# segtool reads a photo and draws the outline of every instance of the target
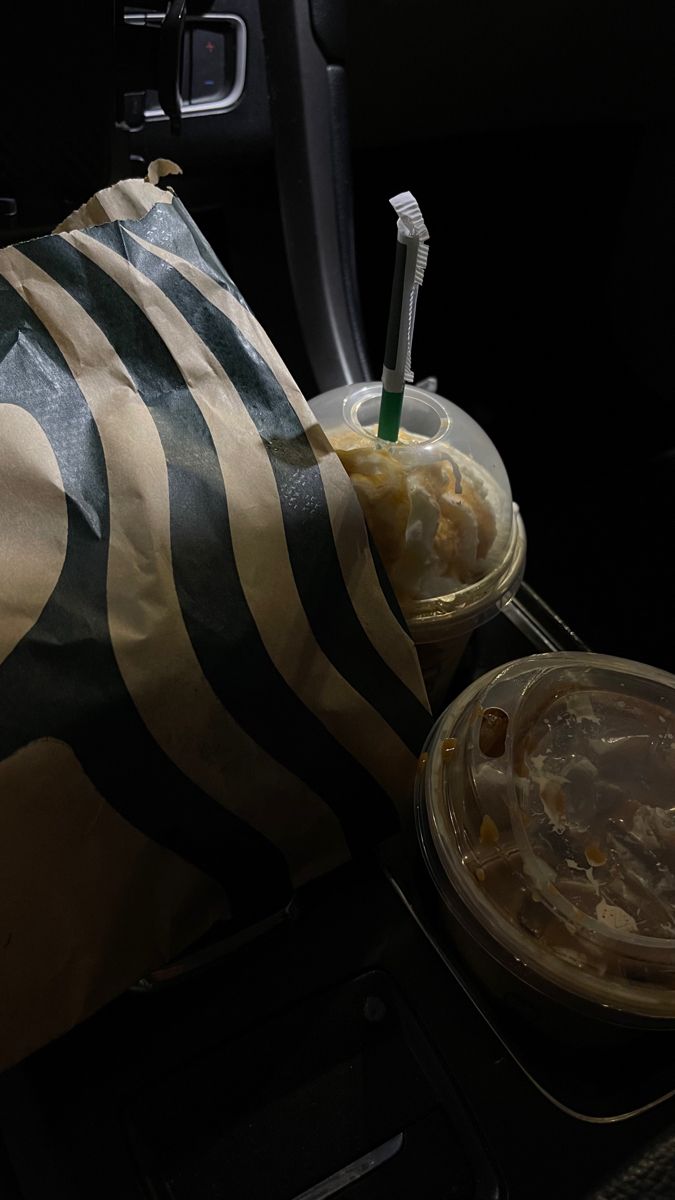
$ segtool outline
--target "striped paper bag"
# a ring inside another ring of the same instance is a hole
[[[254,920],[286,904],[292,888],[330,869],[392,830],[401,806],[409,805],[415,761],[431,721],[415,652],[373,558],[361,512],[346,475],[280,358],[174,193],[135,179],[102,192],[51,235],[0,252],[0,1067],[11,1063],[65,1030],[203,934],[218,919]]]

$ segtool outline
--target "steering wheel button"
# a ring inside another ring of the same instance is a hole
[[[192,34],[192,66],[191,99],[192,103],[221,100],[227,92],[225,43],[225,33],[217,30],[198,28],[194,28]]]

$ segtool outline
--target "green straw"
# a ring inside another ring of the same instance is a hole
[[[378,437],[396,443],[399,433],[405,384],[413,380],[411,365],[411,350],[418,291],[422,281],[428,255],[428,232],[418,205],[411,193],[405,191],[389,200],[398,215],[396,253],[385,348],[382,381],[383,385],[379,416]]]
[[[397,392],[390,392],[383,387],[381,397],[378,428],[378,437],[396,443],[399,434],[403,400],[403,391]]]

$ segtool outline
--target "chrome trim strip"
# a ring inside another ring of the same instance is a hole
[[[393,1158],[401,1150],[403,1143],[403,1133],[401,1132],[389,1140],[302,1193],[293,1198],[293,1200],[323,1200],[335,1194]]]

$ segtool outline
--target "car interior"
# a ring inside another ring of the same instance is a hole
[[[667,3],[606,3],[401,0],[71,0],[70,4],[15,8],[4,39],[4,101],[0,123],[0,247],[44,237],[95,193],[167,159],[182,171],[161,179],[182,201],[307,398],[381,376],[394,262],[395,222],[389,199],[410,189],[429,230],[429,259],[417,306],[412,364],[416,386],[448,399],[476,420],[500,452],[528,536],[524,581],[509,607],[475,633],[458,667],[453,695],[496,666],[539,651],[593,651],[675,672],[672,569],[665,559],[675,498],[675,13]],[[363,857],[331,871],[249,925],[223,923],[62,1036],[0,1074],[0,1194],[8,1200],[95,1197],[99,1200],[321,1200],[325,1197],[450,1200],[637,1200],[675,1196],[675,1031],[637,1031],[609,1044],[540,1029],[527,1003],[513,1009],[468,970],[427,908],[427,883],[395,834]],[[30,79],[19,85],[14,70],[20,46],[30,50]]]

